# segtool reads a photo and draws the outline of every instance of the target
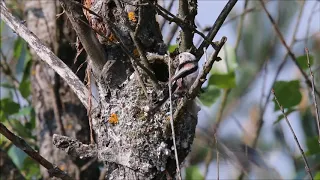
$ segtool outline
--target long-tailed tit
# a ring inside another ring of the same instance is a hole
[[[178,55],[179,64],[174,75],[171,79],[172,91],[175,95],[179,97],[183,94],[188,92],[190,88],[193,84],[197,77],[199,72],[198,69],[198,63],[195,56],[192,54],[188,52],[184,52]],[[163,99],[156,103],[158,104],[153,108],[154,110],[160,108],[165,101],[169,98],[169,94],[167,93]]]
[[[197,77],[199,72],[198,69],[198,63],[195,56],[192,54],[188,52],[184,52],[180,54],[179,54],[178,58],[179,60],[179,64],[174,75],[171,79],[173,92],[179,95],[179,94],[188,92],[190,88],[193,84]]]

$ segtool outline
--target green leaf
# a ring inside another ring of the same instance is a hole
[[[220,88],[232,88],[236,87],[236,78],[235,73],[234,71],[227,74],[212,74],[209,79],[209,85],[214,85]]]
[[[209,79],[209,85],[214,85],[220,88],[232,88],[236,87],[236,76],[235,69],[236,69],[238,65],[236,59],[236,55],[235,50],[232,46],[228,45],[225,45],[221,52],[220,51],[219,55],[222,59],[221,61],[217,62],[216,61],[214,65],[210,72],[211,75]]]
[[[308,138],[307,139],[307,144],[306,142],[308,149],[309,150],[305,153],[308,155],[312,155],[319,154],[320,152],[320,147],[318,141],[318,137],[316,136]]]
[[[31,111],[32,113],[33,108],[30,106],[25,107],[21,108],[17,114],[15,115],[22,116],[26,116],[30,115]]]
[[[31,130],[26,128],[19,120],[14,119],[10,119],[11,124],[15,132],[20,136],[26,138],[28,138],[32,136],[31,131]]]
[[[24,80],[26,81],[22,81],[19,86],[19,90],[22,96],[26,99],[28,98],[31,92],[31,84],[29,80]]]
[[[274,90],[277,98],[279,102],[282,106],[284,108],[290,108],[295,106],[299,104],[302,98],[302,96],[300,90],[299,91],[300,86],[300,82],[297,80],[295,80],[291,81],[276,81],[273,87]],[[274,99],[273,100],[275,104],[275,111],[280,109],[277,103]]]
[[[320,180],[320,171],[319,171],[317,172],[316,173],[316,174],[314,178],[314,180]]]
[[[279,115],[276,121],[274,121],[273,125],[277,124],[279,122],[283,119],[284,119],[284,117],[282,113],[281,115]],[[292,110],[291,108],[289,109],[285,112],[286,117],[287,116],[293,112],[297,110],[293,108]]]
[[[230,72],[234,72],[238,66],[237,60],[236,57],[236,53],[234,47],[230,45],[226,44],[221,51],[220,50],[219,56],[223,60],[214,63],[213,67],[210,73],[213,74],[229,74]]]
[[[40,168],[38,163],[35,163],[35,161],[29,157],[25,157],[27,158],[25,159],[23,164],[22,171],[26,176],[24,177],[27,179],[41,179]]]
[[[177,47],[178,49],[178,45],[171,45],[168,47],[168,51],[171,53],[173,53],[174,52]]]
[[[298,64],[302,69],[306,69],[308,68],[308,64],[307,55],[303,55],[298,57],[297,56],[296,60]],[[310,66],[312,66],[314,61],[314,57],[310,55],[309,56]]]
[[[216,87],[212,85],[208,85],[208,87],[204,88],[205,92],[200,94],[199,99],[202,103],[203,104],[206,106],[210,106],[215,103],[217,99],[220,95],[221,94],[221,90]]]
[[[20,106],[19,104],[15,103],[12,99],[8,98],[3,98],[5,99],[1,99],[0,106],[1,112],[2,110],[5,116],[6,116],[14,114],[18,112],[19,112]]]
[[[15,146],[11,146],[9,150],[8,149],[8,154],[9,156],[17,167],[20,169],[22,168],[23,164],[24,161],[27,156],[24,152]]]
[[[29,78],[30,80],[30,72],[32,64],[32,61],[31,60],[27,60],[26,64],[25,64],[23,76],[21,82],[19,86],[19,90],[21,94],[25,99],[28,98],[31,92],[31,84]]]
[[[22,38],[21,39],[20,37],[16,39],[14,44],[14,48],[13,57],[17,60],[20,58],[24,45],[25,42],[24,42]]]
[[[204,178],[199,169],[197,166],[191,166],[187,168],[186,169],[186,180],[204,180]]]

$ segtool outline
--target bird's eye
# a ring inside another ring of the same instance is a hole
[[[182,58],[182,55],[179,55],[179,58]]]

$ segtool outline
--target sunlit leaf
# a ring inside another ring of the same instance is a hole
[[[306,69],[308,68],[308,64],[307,55],[303,55],[298,57],[297,56],[296,60],[298,64],[302,69]],[[310,66],[312,66],[314,61],[314,57],[311,55],[309,55]]]
[[[279,102],[282,106],[284,108],[290,108],[295,106],[299,104],[302,98],[302,97],[299,87],[300,89],[300,83],[298,80],[295,80],[291,81],[276,81],[273,87],[274,90],[277,98]],[[275,104],[275,110],[279,110],[280,109],[277,103],[274,99],[273,100]]]
[[[168,51],[171,53],[175,51],[175,49],[179,46],[177,45],[171,45],[168,47]]]
[[[284,119],[284,118],[283,114],[280,114],[277,119],[276,122],[275,120],[273,124],[277,124],[279,122],[283,119]],[[297,110],[295,109],[290,109],[286,111],[285,114],[287,116],[293,112]]]
[[[200,94],[199,99],[202,103],[202,104],[206,106],[210,106],[215,103],[217,99],[220,95],[221,94],[221,90],[216,87],[212,85],[207,85],[209,86],[204,89],[205,92]]]
[[[186,180],[204,180],[204,178],[199,169],[197,166],[191,166],[187,168],[186,169]]]
[[[220,56],[222,60],[219,61],[214,63],[212,70],[211,69],[210,74],[229,74],[230,72],[234,72],[238,65],[236,57],[236,53],[234,47],[227,44],[222,48],[222,49],[219,54],[219,58]]]
[[[316,180],[320,180],[320,171],[319,171],[317,172],[316,173],[316,174],[314,178]]]

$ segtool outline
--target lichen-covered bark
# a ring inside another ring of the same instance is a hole
[[[90,167],[83,171],[80,169],[88,160],[82,160],[69,156],[65,153],[55,148],[52,143],[52,137],[54,133],[60,134],[64,134],[71,137],[75,137],[83,142],[88,142],[89,138],[89,131],[87,114],[85,109],[77,97],[63,80],[46,64],[41,62],[31,49],[33,62],[31,82],[32,84],[32,101],[36,112],[37,132],[37,138],[39,146],[39,151],[41,155],[51,162],[57,165],[62,169],[66,171],[72,176],[77,179],[84,179],[99,178],[99,172],[97,163],[93,163]],[[76,53],[74,48],[70,45],[75,42],[75,34],[67,21],[65,16],[60,16],[57,21],[57,14],[60,13],[59,7],[56,1],[26,1],[26,8],[28,28],[40,38],[44,42],[75,72],[79,66],[80,60],[74,65],[73,61]],[[46,169],[40,168],[44,179],[49,179],[49,175]],[[84,77],[84,67],[77,74],[82,80]]]
[[[136,75],[133,75],[132,67],[129,58],[120,46],[122,42],[132,55],[136,47],[130,36],[130,29],[134,31],[138,28],[137,36],[145,52],[151,52],[161,54],[165,54],[165,48],[159,26],[155,19],[155,11],[151,5],[138,6],[136,5],[145,1],[130,1],[130,3],[121,3],[109,0],[105,1],[95,0],[90,9],[104,18],[110,20],[114,24],[102,24],[105,29],[113,27],[120,39],[117,39],[119,43],[113,43],[108,41],[101,41],[104,45],[108,57],[106,65],[104,65],[100,78],[96,79],[100,98],[100,104],[98,108],[94,109],[92,114],[93,126],[97,140],[98,160],[105,162],[107,168],[106,179],[166,179],[167,175],[174,177],[176,168],[172,144],[171,130],[169,124],[169,107],[166,103],[162,108],[151,114],[150,109],[153,105],[152,99],[145,96]],[[179,118],[175,120],[175,127],[177,146],[180,162],[183,162],[189,151],[194,138],[195,128],[197,121],[197,111],[191,111],[193,104],[190,105]],[[162,94],[166,87],[166,83],[160,84],[160,90],[156,90],[150,83],[149,79],[143,74],[144,83],[147,87],[148,96],[158,99],[162,98]],[[101,26],[101,19],[99,22],[93,21],[95,15],[88,15],[89,23]],[[130,19],[129,13],[133,13],[137,19]],[[174,109],[180,100],[178,99],[174,101]],[[106,36],[110,36],[110,34],[106,32]],[[125,10],[124,14],[121,6]],[[141,16],[139,21],[139,11]]]

